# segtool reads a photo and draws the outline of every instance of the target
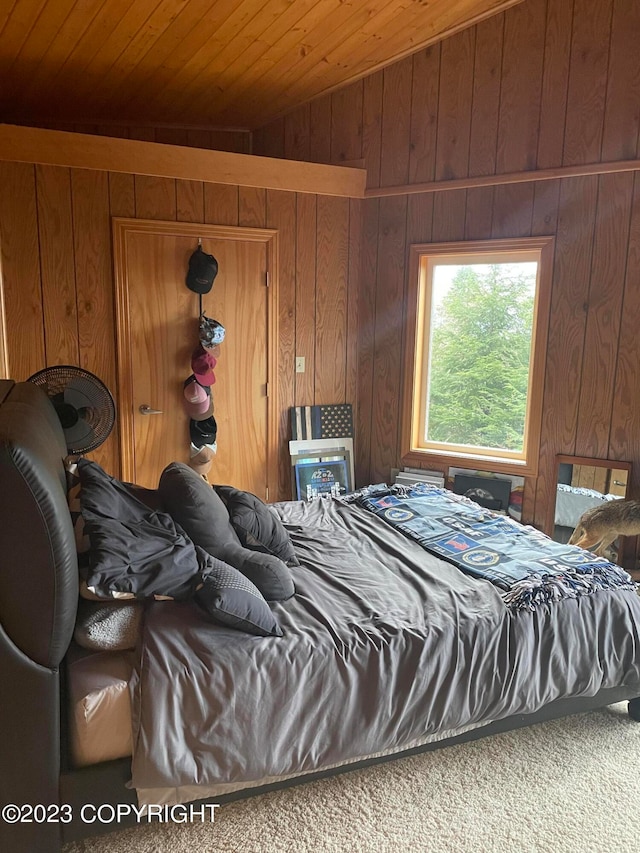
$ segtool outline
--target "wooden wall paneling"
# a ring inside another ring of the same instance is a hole
[[[434,201],[435,193],[420,194],[410,195],[407,200],[407,232],[406,241],[408,246],[414,243],[427,243],[431,241],[432,236]]]
[[[204,219],[206,223],[237,226],[239,222],[239,186],[204,182]]]
[[[253,153],[260,156],[284,157],[284,120],[282,123],[282,140],[279,133],[280,125],[276,122],[272,122],[252,132],[252,147]]]
[[[108,177],[109,183],[110,210],[111,216],[135,218],[135,185],[134,176],[130,174],[120,173],[109,173]]]
[[[435,176],[437,180],[452,178],[466,177],[468,172],[473,74],[476,28],[471,28],[453,36],[442,43],[436,161]]]
[[[129,138],[134,139],[141,141],[156,142],[156,129],[149,126],[140,126],[138,127],[129,127]]]
[[[561,184],[560,180],[536,182],[535,187],[532,223],[532,236],[546,236],[555,234],[557,229],[559,198]]]
[[[535,525],[543,528],[545,523],[547,508],[555,493],[555,455],[560,454],[574,455],[576,451],[576,436],[588,298],[588,288],[597,194],[597,177],[585,177],[562,180],[560,191],[560,200],[554,259],[553,285],[546,362],[538,478],[536,486]]]
[[[310,109],[309,104],[305,104],[286,116],[284,122],[284,158],[307,162],[310,158]]]
[[[219,130],[212,130],[210,133],[210,146],[212,149],[231,152],[249,154],[251,153],[251,135],[249,131],[239,130],[235,131]]]
[[[186,144],[191,147],[206,149],[212,148],[211,134],[209,130],[200,128],[187,129],[187,140]]]
[[[346,401],[351,402],[354,413],[357,408],[358,350],[358,308],[359,304],[358,289],[360,274],[360,256],[362,220],[362,200],[350,199],[349,204],[348,265],[347,288],[346,365]]]
[[[595,162],[600,158],[604,116],[612,9],[613,0],[574,0],[574,12],[564,146],[563,163],[567,165]]]
[[[373,398],[374,402],[371,427],[371,461],[370,472],[371,482],[387,481],[390,476],[390,470],[399,464],[399,394],[401,386],[401,373],[403,336],[406,248],[406,229],[407,197],[395,197],[380,199],[375,314],[373,374]]]
[[[176,217],[179,221],[204,222],[204,187],[203,182],[198,181],[176,180]]]
[[[40,264],[44,318],[45,354],[47,366],[59,364],[79,364],[78,334],[73,227],[70,174],[68,169],[36,165],[36,176]]]
[[[139,175],[135,175],[136,217],[143,219],[176,220],[176,183],[175,179]]]
[[[45,366],[45,345],[38,243],[38,233],[35,170],[31,165],[0,162],[0,250],[2,254],[2,268],[6,325],[6,338],[5,343],[9,370],[13,380],[22,381]]]
[[[560,188],[561,184],[560,180],[539,182],[535,184],[531,230],[531,236],[550,236],[555,234],[557,229]],[[537,479],[528,477],[525,481],[522,515],[525,523],[532,523],[538,516],[544,521],[548,506],[544,503],[536,510],[537,490]],[[546,499],[541,497],[541,501]]]
[[[354,415],[354,444],[356,485],[360,487],[375,481],[371,472],[371,435],[372,431],[375,336],[375,308],[376,300],[379,212],[379,199],[367,199],[363,201],[361,255],[360,265],[361,273],[358,294],[358,382],[357,405]]]
[[[363,127],[362,150],[367,172],[367,187],[380,187],[382,112],[383,72],[380,71],[366,77],[363,82]]]
[[[633,461],[630,497],[640,499],[640,466],[637,462],[640,457],[640,407],[638,403],[640,396],[640,372],[637,367],[640,362],[640,339],[637,332],[640,327],[640,177],[637,172],[634,177],[634,187],[630,217],[630,227],[624,281],[624,291],[613,399],[614,399],[609,446],[609,458]]]
[[[357,160],[362,158],[362,123],[363,101],[363,85],[361,80],[348,86],[338,90],[331,95],[331,123],[330,146],[330,161],[338,165],[343,162]]]
[[[383,78],[382,127],[380,182],[381,186],[389,186],[407,184],[409,177],[409,152],[411,136],[411,111],[413,64],[412,58],[408,57],[384,69]]]
[[[468,173],[473,176],[494,174],[496,170],[497,142],[504,27],[504,15],[497,15],[478,24],[476,30],[469,146]],[[495,187],[482,187],[467,190],[464,239],[489,239],[491,235]]]
[[[71,170],[71,186],[73,213],[79,336],[80,363],[82,367],[97,375],[107,386],[117,400],[115,351],[116,347],[114,313],[110,210],[108,173],[88,170]],[[116,427],[105,443],[92,454],[96,461],[115,477],[120,476],[120,461],[117,422]]]
[[[331,116],[331,95],[326,95],[311,101],[310,106],[310,119],[309,152],[310,160],[319,163],[331,163],[331,129],[332,125]]]
[[[464,228],[464,239],[469,240],[489,239],[492,235],[492,222],[494,202],[495,187],[477,187],[469,188],[466,192],[466,206]]]
[[[640,4],[631,0],[614,0],[603,134],[601,155],[603,160],[616,160],[633,159],[638,149],[638,141],[640,118],[640,65],[637,61],[637,52],[640,41]]]
[[[464,239],[465,231],[466,204],[467,190],[461,189],[434,193],[434,199],[432,241],[436,242],[442,242]]]
[[[438,107],[440,64],[440,43],[427,48],[413,55],[412,86],[410,112],[409,183],[431,182],[435,177],[436,136]]]
[[[316,287],[317,197],[311,194],[297,194],[296,249],[295,355],[305,357],[305,373],[295,373],[295,406],[315,405],[315,360],[316,338],[315,332],[316,316]]]
[[[239,225],[246,227],[255,227],[262,228],[266,227],[266,205],[267,191],[261,188],[249,187],[239,187]]]
[[[168,144],[182,146],[188,146],[188,133],[185,128],[173,127],[158,127],[155,132],[155,141],[158,143]]]
[[[347,305],[349,238],[349,200],[318,195],[317,202],[316,306],[315,402],[318,405],[346,403],[346,363]]]
[[[539,127],[546,13],[546,0],[537,0],[533,3],[525,3],[511,9],[505,19],[496,169],[498,173],[532,169],[536,167],[537,136]]]
[[[496,238],[524,236],[530,235],[532,219],[535,187],[534,183],[522,183],[496,186],[494,195],[492,218],[492,237]]]
[[[278,361],[278,397],[276,404],[280,413],[278,442],[279,456],[278,473],[279,495],[269,498],[274,501],[290,499],[291,489],[290,457],[288,450],[288,441],[290,437],[290,407],[295,405],[294,365],[296,338],[296,193],[268,190],[267,195],[267,226],[278,230],[278,339],[277,343]]]
[[[11,378],[9,363],[9,358],[7,336],[7,323],[4,294],[4,282],[2,270],[2,229],[0,225],[0,379],[7,379]]]
[[[537,168],[547,168],[559,166],[563,161],[563,152],[570,60],[571,40],[573,21],[573,2],[569,3],[564,0],[547,0],[547,11],[545,35],[544,61],[542,78],[541,103],[537,147]]]
[[[129,127],[118,125],[97,125],[97,131],[98,135],[101,135],[114,138],[130,138]]]
[[[588,301],[589,306],[585,338],[576,446],[577,455],[606,458],[609,450],[609,436],[614,404],[614,386],[624,285],[633,185],[633,175],[629,173],[600,176]]]
[[[500,14],[479,23],[476,28],[476,35],[471,108],[470,136],[468,174],[472,176],[496,174],[496,164],[501,81],[504,28],[504,14]]]

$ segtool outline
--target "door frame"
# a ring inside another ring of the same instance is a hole
[[[227,226],[184,222],[112,217],[116,343],[117,367],[116,373],[119,405],[118,415],[122,478],[127,481],[133,481],[135,476],[134,434],[133,365],[131,346],[131,321],[127,267],[127,240],[130,235],[143,233],[158,236],[193,237],[195,248],[199,239],[205,239],[263,243],[266,250],[268,280],[265,284],[267,295],[267,486],[269,496],[278,495],[278,444],[279,422],[277,407],[278,391],[278,232],[274,229]]]

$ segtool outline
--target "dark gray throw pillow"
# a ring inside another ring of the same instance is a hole
[[[203,579],[203,586],[196,591],[194,598],[198,605],[213,620],[225,626],[260,636],[282,636],[282,631],[269,606],[255,585],[235,568],[214,557],[208,556],[209,572]]]
[[[272,554],[285,562],[288,566],[298,566],[299,562],[288,533],[277,515],[255,494],[226,485],[215,485],[214,489],[221,498],[227,508],[232,526],[236,532],[242,545],[249,549]]]
[[[237,569],[251,581],[268,601],[286,600],[296,592],[289,568],[281,559],[270,554],[249,550],[242,545],[232,526],[226,507],[214,489],[185,463],[175,462],[167,466],[162,473],[158,488],[163,504],[176,523],[183,529],[193,542],[210,554]]]

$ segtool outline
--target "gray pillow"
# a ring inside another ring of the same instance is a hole
[[[194,598],[198,605],[215,621],[223,625],[260,636],[282,636],[282,631],[269,606],[255,585],[237,570],[215,557],[209,557],[210,571],[203,579],[203,584],[195,593]]]
[[[227,509],[218,495],[209,484],[186,464],[175,461],[166,467],[161,476],[158,490],[166,510],[196,545],[238,570],[251,581],[268,601],[286,600],[296,592],[289,568],[283,561],[273,555],[250,550],[243,547],[231,524]]]
[[[242,545],[250,549],[274,555],[290,566],[298,566],[299,562],[288,533],[276,513],[254,494],[225,485],[215,485],[214,489],[221,498],[227,508],[232,526],[236,532]]]

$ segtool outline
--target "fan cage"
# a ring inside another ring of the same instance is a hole
[[[67,444],[67,449],[70,454],[82,455],[97,449],[109,436],[114,426],[116,413],[114,400],[108,388],[98,377],[82,368],[71,365],[59,365],[45,368],[32,375],[28,380],[42,389],[53,403],[61,423]],[[70,387],[75,382],[75,389],[88,399],[88,405],[79,410],[75,410],[79,418],[86,423],[90,436],[79,440],[70,437],[72,432],[65,428],[59,407],[55,403]]]

